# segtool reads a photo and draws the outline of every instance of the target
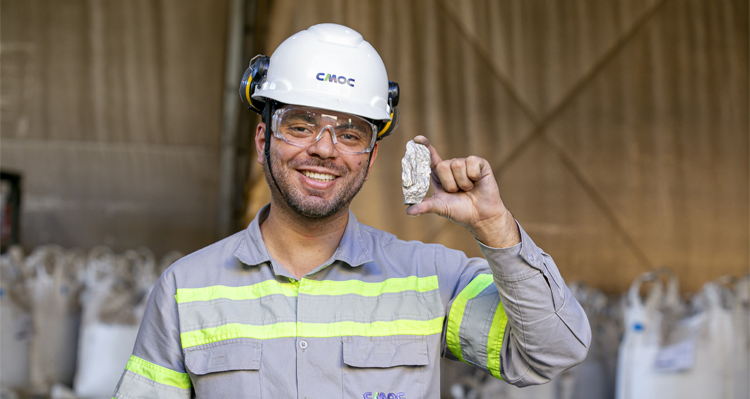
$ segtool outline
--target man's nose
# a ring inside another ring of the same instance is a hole
[[[334,132],[332,127],[326,126],[319,134],[315,142],[309,146],[307,151],[309,155],[316,155],[322,158],[329,158],[337,156],[338,152],[334,143]]]

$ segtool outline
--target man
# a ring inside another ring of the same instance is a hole
[[[389,82],[379,54],[356,32],[340,25],[322,24],[298,33],[281,44],[270,59],[256,58],[244,76],[240,92],[246,104],[264,115],[254,137],[258,158],[272,192],[272,202],[261,209],[247,229],[179,260],[162,275],[150,298],[133,353],[115,393],[116,398],[156,397],[163,398],[328,398],[407,399],[439,397],[439,356],[455,357],[518,386],[545,383],[562,370],[583,361],[591,338],[585,313],[568,290],[552,259],[535,245],[504,206],[489,164],[478,156],[444,161],[423,135],[414,139],[429,148],[435,196],[406,209],[408,215],[436,213],[466,227],[476,238],[486,259],[468,259],[463,253],[438,245],[401,241],[387,233],[359,224],[348,206],[367,178],[378,154],[377,140],[391,133],[397,124],[398,85]]]

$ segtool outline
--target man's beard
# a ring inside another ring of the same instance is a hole
[[[293,188],[291,173],[297,173],[296,168],[302,166],[314,166],[323,167],[331,171],[342,172],[337,179],[345,178],[349,176],[344,168],[329,162],[313,158],[306,162],[300,162],[288,165],[288,169],[283,167],[277,157],[272,157],[272,170],[277,184],[275,184],[268,167],[264,163],[264,171],[265,177],[273,192],[276,186],[288,206],[300,215],[310,218],[325,218],[335,214],[348,205],[364,184],[368,168],[366,167],[344,187],[339,189],[331,200],[325,200],[319,197],[301,195],[300,191]]]

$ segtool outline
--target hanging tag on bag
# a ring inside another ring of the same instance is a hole
[[[660,348],[655,361],[655,370],[662,372],[677,372],[691,369],[694,364],[697,340],[689,340]]]
[[[25,313],[17,316],[14,322],[14,339],[22,342],[31,341],[34,335],[34,329],[32,315]]]
[[[663,335],[661,344],[656,356],[654,367],[657,372],[678,372],[692,369],[695,363],[696,351],[701,328],[705,324],[706,318],[705,312],[701,312],[685,318],[680,312],[666,314],[662,325],[663,331]]]

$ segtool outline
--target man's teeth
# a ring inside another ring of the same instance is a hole
[[[324,181],[322,182],[334,180],[335,176],[328,174],[324,174],[307,171],[303,171],[303,173],[306,177],[319,181]]]

